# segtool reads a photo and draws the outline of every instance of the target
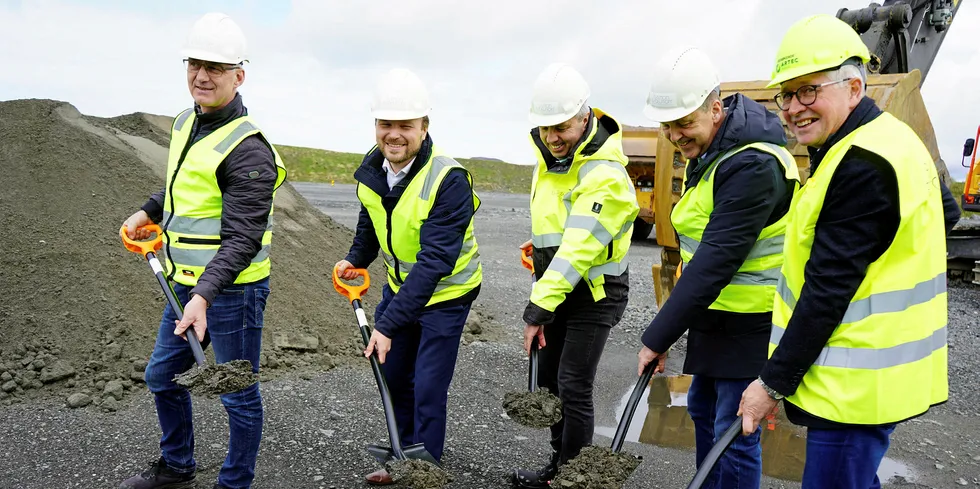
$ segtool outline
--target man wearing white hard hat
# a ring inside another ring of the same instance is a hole
[[[621,320],[628,301],[629,279],[626,256],[632,238],[632,224],[639,211],[633,184],[625,168],[628,162],[622,147],[622,126],[608,114],[587,104],[591,89],[580,73],[564,63],[553,63],[540,74],[533,87],[529,119],[534,126],[529,135],[538,159],[531,183],[531,239],[521,247],[531,247],[536,280],[522,318],[526,321],[524,348],[528,354],[535,338],[540,348],[538,385],[563,401],[562,419],[551,427],[551,460],[539,470],[515,469],[512,482],[520,488],[546,488],[557,473],[558,467],[578,455],[581,449],[592,442],[594,429],[593,384],[598,364],[611,328]]]
[[[480,205],[470,173],[455,160],[441,152],[429,135],[429,95],[422,81],[411,70],[394,69],[383,75],[376,88],[372,105],[376,142],[355,172],[357,196],[362,205],[353,243],[347,256],[335,265],[339,276],[348,280],[357,276],[352,269],[365,268],[381,254],[388,278],[375,313],[375,326],[364,356],[376,351],[391,392],[402,443],[406,446],[420,442],[437,461],[441,460],[445,441],[448,390],[456,363],[460,338],[472,303],[478,296],[482,280],[482,266],[473,229],[473,217]],[[382,485],[394,483],[383,468],[366,476],[367,483]]]
[[[166,305],[156,343],[144,376],[149,390],[154,393],[158,420],[162,431],[160,456],[148,469],[121,483],[123,489],[176,488],[195,487],[194,433],[189,392],[172,380],[195,364],[184,334],[196,334],[204,347],[212,344],[216,363],[249,359],[253,372],[258,372],[264,309],[269,295],[270,254],[274,193],[287,177],[281,158],[244,107],[238,88],[243,84],[246,41],[241,29],[226,14],[208,13],[195,23],[182,51],[187,72],[187,84],[195,105],[180,113],[173,122],[166,185],[124,223],[131,239],[146,239],[150,232],[140,228],[152,222],[161,224],[166,251],[167,273],[184,308],[183,320],[178,323],[173,309]],[[238,489],[251,487],[263,425],[262,400],[257,382],[241,390],[220,396],[229,418],[230,432],[228,454],[218,473],[216,488]]]
[[[667,351],[686,331],[688,335],[683,373],[694,375],[688,394],[688,411],[695,425],[696,461],[698,468],[715,442],[736,418],[742,391],[759,375],[767,357],[767,348],[788,209],[800,179],[795,160],[785,148],[787,141],[780,119],[762,105],[738,93],[721,100],[719,75],[707,55],[695,47],[681,46],[667,51],[655,66],[644,114],[660,124],[662,132],[688,161],[683,194],[669,216],[681,245],[682,273],[670,295],[643,334],[638,371],[654,362],[655,372],[663,371]],[[714,469],[704,488],[759,487],[761,476],[761,430],[735,440]]]

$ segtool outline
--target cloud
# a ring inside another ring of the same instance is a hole
[[[140,111],[174,115],[190,103],[178,50],[193,20],[210,9],[222,9],[238,20],[249,38],[250,62],[242,92],[249,109],[275,142],[362,153],[373,143],[372,120],[368,112],[372,87],[380,74],[396,65],[414,69],[429,85],[433,106],[431,130],[436,143],[458,157],[487,156],[525,164],[534,160],[527,140],[530,87],[540,70],[557,59],[573,63],[592,85],[592,103],[631,125],[653,125],[641,116],[652,65],[664,47],[677,43],[699,44],[715,61],[725,81],[768,79],[779,40],[792,22],[806,15],[867,6],[867,2],[822,0],[803,2],[769,0],[676,2],[559,0],[476,2],[374,0],[370,2],[295,0],[291,2],[198,2],[179,0],[165,3],[112,1],[97,3],[63,1],[0,2],[0,57],[7,65],[0,75],[0,98],[53,98],[69,101],[88,114],[107,116]],[[974,136],[980,120],[969,108],[980,106],[979,32],[970,27],[980,21],[980,6],[963,4],[922,90],[945,162],[958,179],[965,173],[958,165],[964,139]]]

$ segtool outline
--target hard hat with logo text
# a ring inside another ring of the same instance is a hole
[[[588,84],[579,72],[565,63],[551,63],[537,78],[533,86],[531,104],[528,117],[531,123],[539,127],[547,127],[560,124],[574,117],[586,102],[590,94],[590,89]]]
[[[777,87],[784,82],[802,76],[838,67],[850,58],[856,57],[866,64],[870,59],[869,50],[855,30],[842,20],[827,14],[820,14],[807,17],[793,24],[783,38],[778,50],[771,80],[767,88]]]
[[[720,86],[720,77],[710,58],[701,50],[692,46],[679,46],[669,50],[662,56],[654,67],[653,77],[643,113],[646,117],[657,122],[671,122],[689,115],[701,106],[710,93]]]

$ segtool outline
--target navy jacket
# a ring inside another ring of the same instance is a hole
[[[830,181],[824,204],[818,217],[810,257],[805,267],[806,287],[800,296],[779,347],[765,366],[760,378],[768,385],[784,396],[793,394],[839,324],[851,300],[864,278],[867,268],[887,250],[895,236],[900,221],[897,178],[891,165],[878,155],[859,148],[852,148],[846,153]],[[829,148],[859,127],[873,120],[883,112],[866,96],[851,113],[837,132],[828,139],[822,147],[810,149],[811,175],[815,172]],[[843,425],[811,415],[788,403],[784,403],[787,416],[794,424],[823,429],[832,429]],[[960,210],[950,190],[940,180],[947,235],[960,218]]]
[[[273,191],[278,175],[273,154],[267,141],[260,135],[251,135],[234,148],[216,170],[217,183],[222,193],[221,244],[214,257],[208,264],[191,293],[200,295],[211,304],[216,295],[233,284],[234,280],[251,262],[261,249],[261,242],[273,202]],[[190,144],[195,143],[236,118],[248,115],[240,94],[236,94],[233,100],[226,106],[214,112],[201,113],[199,106],[195,105],[196,114]],[[160,223],[163,217],[165,188],[152,195],[142,208],[154,223]]]
[[[722,378],[750,378],[758,375],[766,360],[772,313],[736,313],[708,309],[745,260],[763,228],[778,220],[787,212],[792,198],[793,184],[785,178],[782,166],[772,154],[750,149],[735,154],[714,171],[714,208],[694,258],[688,263],[670,296],[643,334],[642,343],[660,354],[667,350],[689,329],[684,372]],[[785,133],[780,119],[760,104],[739,94],[724,98],[726,117],[705,153],[687,164],[687,186],[700,185],[710,162],[721,153],[752,142],[765,142],[786,145]]]
[[[472,302],[479,294],[479,286],[462,297],[425,307],[440,279],[451,274],[462,246],[466,230],[474,214],[473,192],[463,169],[452,169],[442,181],[428,218],[421,226],[420,235],[421,250],[415,258],[416,262],[403,284],[381,316],[375,318],[375,329],[390,338],[401,328],[412,325],[425,310]],[[393,188],[388,187],[385,170],[381,167],[385,157],[377,147],[367,154],[353,176],[359,185],[364,185],[383,197],[382,204],[389,213],[393,210],[409,183],[428,162],[432,149],[432,138],[427,135],[409,173]],[[345,259],[358,268],[365,268],[377,258],[380,250],[379,238],[366,208],[362,204],[352,246]]]

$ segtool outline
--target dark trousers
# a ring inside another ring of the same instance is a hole
[[[592,443],[594,428],[593,386],[598,364],[611,329],[621,319],[627,302],[567,300],[557,309],[555,322],[544,327],[546,347],[540,350],[538,385],[560,398],[563,404],[562,420],[551,427],[551,447],[561,455],[558,463],[562,464],[578,455],[582,448]]]
[[[694,375],[688,393],[688,411],[695,425],[696,457],[696,467],[699,468],[709,452],[716,442],[736,419],[742,393],[754,379],[732,379],[714,378],[702,375]],[[759,488],[762,474],[761,427],[749,436],[738,436],[722,456],[703,485],[701,489],[720,489]]]
[[[879,489],[881,485],[877,474],[877,470],[889,446],[889,438],[896,425],[890,425],[881,427],[853,427],[841,429],[822,429],[808,428],[807,437],[806,459],[802,481],[802,489]]]
[[[195,445],[191,397],[188,391],[173,381],[175,375],[185,372],[195,364],[188,341],[174,334],[176,312],[167,303],[162,317],[154,348],[144,375],[149,390],[154,394],[158,419],[162,433],[159,446],[166,464],[178,472],[187,473],[196,470],[196,462],[193,456]],[[202,347],[212,346],[217,364],[244,359],[252,363],[254,372],[258,373],[265,308],[270,293],[269,278],[251,284],[230,286],[216,296],[207,312],[207,329]],[[229,428],[228,451],[225,460],[218,473],[217,483],[230,489],[250,488],[253,479],[262,432],[264,413],[258,382],[242,390],[221,395],[220,399],[228,415]],[[182,304],[188,303],[191,287],[180,284],[172,284],[178,299]]]
[[[457,358],[460,340],[471,303],[428,310],[422,313],[415,324],[402,326],[392,337],[392,345],[381,368],[391,392],[399,433],[403,446],[422,442],[426,449],[436,460],[440,460],[443,453],[447,420],[447,397]],[[376,308],[376,318],[381,316],[394,296],[389,287],[384,285],[382,300]]]

